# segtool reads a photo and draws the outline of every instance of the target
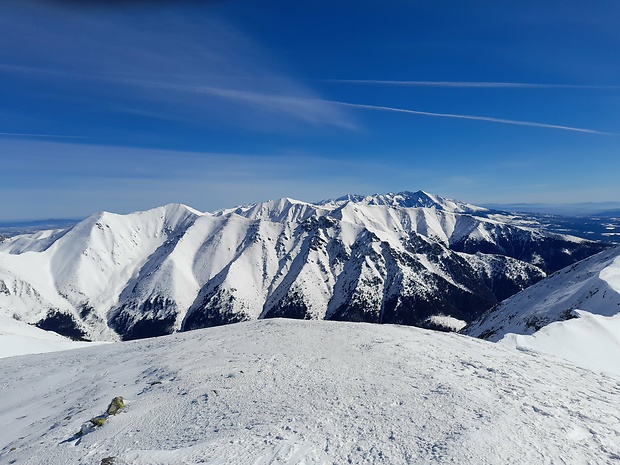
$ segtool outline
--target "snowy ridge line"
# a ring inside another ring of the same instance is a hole
[[[493,305],[543,278],[547,274],[606,248],[602,244],[551,234],[494,212],[420,191],[362,197],[350,196],[316,205],[287,198],[206,214],[177,203],[127,215],[97,213],[65,231],[12,237],[0,243],[0,315],[14,316],[76,339],[105,340],[134,339],[260,318],[279,317],[360,321],[437,327],[432,316],[442,316],[469,323]]]
[[[620,313],[620,246],[616,246],[563,269],[551,275],[544,280],[513,296],[487,312],[465,329],[467,334],[497,342],[509,333],[531,335],[552,322],[569,320],[576,317],[575,310],[582,310],[590,313],[609,317]]]
[[[579,366],[620,376],[618,361],[620,357],[620,245],[556,272],[544,280],[511,297],[487,312],[463,330],[465,334],[490,340],[514,348],[548,354],[567,360]]]

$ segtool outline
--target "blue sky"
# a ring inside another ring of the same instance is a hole
[[[488,1],[330,1],[298,2],[269,0],[175,1],[84,1],[24,0],[0,4],[0,220],[83,216],[102,210],[124,213],[178,201],[205,211],[285,196],[311,201],[343,195],[420,189],[473,203],[620,201],[620,59],[620,4],[615,1],[492,2]]]

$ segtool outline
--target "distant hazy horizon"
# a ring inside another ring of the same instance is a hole
[[[614,201],[601,202],[563,203],[484,203],[477,205],[486,208],[510,212],[535,213],[571,216],[595,216],[599,214],[620,216],[620,202]],[[96,210],[86,215],[79,217],[58,218],[54,217],[16,218],[0,219],[0,233],[2,229],[52,225],[52,227],[60,227],[64,224],[71,224],[76,223],[93,214],[98,213]],[[221,208],[203,212],[213,212],[221,209],[237,207],[243,204],[221,205]],[[109,211],[118,214],[127,214],[135,211]],[[317,203],[326,199],[309,201],[300,199],[294,199],[310,203]],[[251,203],[258,203],[275,199],[261,199]],[[163,205],[152,205],[149,209],[158,207]],[[360,195],[372,195],[377,193],[364,193]],[[463,199],[451,199],[471,203]],[[192,204],[188,206],[193,208]]]

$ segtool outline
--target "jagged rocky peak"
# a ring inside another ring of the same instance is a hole
[[[455,213],[470,213],[487,211],[485,208],[446,198],[420,190],[415,192],[405,191],[397,193],[377,194],[364,196],[360,195],[347,195],[334,199],[326,200],[319,203],[320,205],[329,206],[337,206],[348,203],[356,203],[366,205],[382,205],[394,207],[409,208],[428,208]]]
[[[213,216],[221,217],[233,214],[254,220],[264,220],[276,222],[301,222],[318,213],[325,213],[325,208],[314,204],[286,197],[278,199],[272,200],[216,211]]]
[[[273,221],[302,221],[307,219],[311,216],[321,216],[347,205],[352,204],[375,206],[384,206],[398,208],[428,208],[453,213],[483,213],[489,211],[485,208],[443,197],[420,190],[415,192],[406,191],[395,193],[365,195],[349,194],[333,199],[324,200],[314,203],[297,200],[287,197],[220,210],[214,213],[215,216],[224,216],[234,214],[256,220],[263,219]]]

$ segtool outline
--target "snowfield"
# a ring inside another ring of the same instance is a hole
[[[29,354],[43,353],[85,347],[100,344],[95,342],[83,342],[73,341],[50,331],[45,331],[35,327],[8,317],[0,316],[0,358]]]
[[[532,350],[557,356],[583,367],[615,374],[620,376],[620,315],[609,317],[594,314],[576,309],[578,318],[555,322],[548,325],[531,335],[513,334],[508,334],[499,341],[500,344],[523,350]]]
[[[220,464],[508,464],[615,464],[620,458],[620,378],[587,370],[529,351],[518,351],[469,337],[400,326],[320,321],[260,320],[161,337],[55,353],[0,359],[2,395],[0,401],[0,464],[128,464],[137,465]],[[102,426],[81,436],[76,434],[87,420],[101,414],[115,395],[125,397],[126,407]]]

